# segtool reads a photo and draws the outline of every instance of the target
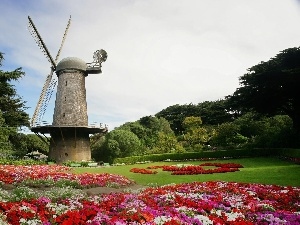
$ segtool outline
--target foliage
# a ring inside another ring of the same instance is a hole
[[[220,124],[216,129],[216,134],[212,139],[211,144],[214,146],[233,147],[239,146],[239,145],[247,142],[247,138],[240,134],[240,127],[232,122],[225,122],[227,123]]]
[[[11,142],[11,136],[16,134],[19,127],[29,125],[29,117],[25,110],[26,110],[25,103],[18,95],[12,82],[18,81],[24,74],[20,67],[12,71],[4,71],[0,69],[0,127],[0,143],[1,157],[8,157],[13,154],[14,150],[16,150],[15,146]],[[4,58],[4,54],[0,52],[0,68],[3,64]]]
[[[247,146],[253,148],[262,147],[267,148],[265,147],[271,148],[278,147],[276,148],[285,147],[296,147],[298,142],[297,136],[292,128],[292,122],[290,118],[286,115],[279,115],[272,117],[262,117],[255,113],[250,112],[241,116],[232,122],[222,124],[216,127],[216,133],[213,137],[210,143],[211,145],[216,146],[228,147],[233,148],[239,148]]]
[[[11,155],[12,155],[13,151],[13,147],[9,139],[10,134],[11,134],[15,133],[15,129],[6,126],[4,118],[3,118],[1,110],[0,111],[0,144],[1,158],[6,158]]]
[[[189,148],[194,150],[195,152],[196,150],[200,151],[203,149],[204,145],[208,143],[213,135],[214,135],[214,130],[209,130],[212,132],[210,132],[202,126],[202,119],[199,117],[190,116],[192,117],[186,117],[183,122],[183,125],[182,125],[185,130],[184,134],[183,135],[183,139],[185,143],[186,148]]]
[[[92,155],[94,156],[96,161],[100,161],[101,160],[107,162],[112,162],[114,158],[119,157],[124,157],[132,155],[137,155],[143,153],[141,152],[142,148],[141,143],[137,136],[133,133],[131,131],[119,129],[115,129],[107,134],[104,139],[102,144],[97,148],[96,146],[92,147],[94,148],[93,152],[97,153]],[[98,156],[97,158],[95,157]]]
[[[128,122],[124,124],[117,128],[119,129],[126,130],[130,131],[136,135],[142,142],[142,143],[146,142],[144,141],[147,137],[147,128],[142,125],[141,125],[139,121],[134,121],[136,122]]]
[[[227,105],[225,100],[218,100],[216,101],[205,101],[196,105],[192,104],[179,105],[179,104],[174,105],[162,110],[155,115],[158,117],[162,117],[169,121],[170,125],[172,129],[176,135],[181,135],[185,128],[181,125],[186,117],[202,117],[204,125],[217,125],[225,122],[229,122],[233,119],[231,114],[227,110]]]
[[[253,110],[268,115],[286,114],[293,120],[293,125],[297,132],[300,133],[300,91],[299,87],[300,79],[300,48],[290,48],[282,51],[273,58],[266,62],[262,62],[250,68],[246,74],[240,77],[240,83],[243,87],[238,88],[231,96],[227,96],[227,104],[229,111],[234,111],[238,114],[243,114],[246,112]]]
[[[152,154],[140,156],[135,156],[120,158],[115,158],[113,162],[115,164],[123,164],[121,163],[129,164],[133,164],[143,162],[149,162],[172,161],[185,161],[194,160],[209,159],[240,158],[247,157],[270,156],[277,156],[279,153],[279,149],[260,149],[258,148],[254,149],[248,148],[250,149],[244,148],[245,149],[233,150],[234,149],[228,150],[207,151],[197,152],[192,152],[174,153],[156,154]],[[288,154],[287,152],[286,150],[286,154]]]
[[[158,135],[158,139],[155,147],[147,152],[149,154],[169,153],[172,152],[181,153],[185,151],[185,150],[182,145],[178,142],[176,136],[173,134],[168,134],[161,132],[159,132]]]
[[[150,151],[155,148],[160,148],[159,143],[160,142],[163,135],[162,134],[166,135],[165,136],[171,137],[175,134],[174,133],[171,128],[169,122],[164,118],[160,118],[153,116],[146,116],[139,119],[138,122],[143,128],[146,135],[142,138],[142,142],[145,147]],[[172,149],[168,150],[171,151],[171,150]],[[163,146],[162,149],[164,148]]]
[[[45,154],[49,151],[49,143],[47,139],[47,138],[41,136],[41,137],[36,136],[38,135],[32,134],[27,134],[26,137],[27,148],[27,152],[37,151],[41,152]]]
[[[45,137],[41,137],[41,138],[34,134],[29,134],[19,133],[15,132],[10,134],[9,140],[15,150],[14,151],[13,155],[20,158],[24,157],[27,153],[35,151],[38,151],[46,155],[49,150],[49,145],[47,140]]]
[[[221,124],[225,122],[229,122],[233,121],[233,119],[232,115],[227,109],[226,100],[225,100],[219,99],[221,100],[211,101],[205,101],[201,103],[198,103],[197,106],[199,109],[199,115],[195,116],[200,116],[202,120],[204,125],[216,125]]]
[[[6,125],[9,127],[13,127],[28,126],[29,124],[29,116],[25,111],[26,107],[25,106],[25,102],[18,96],[16,91],[14,87],[11,83],[12,81],[16,81],[20,79],[25,73],[20,69],[22,68],[18,68],[11,72],[0,70],[0,109]],[[1,67],[4,59],[3,55],[0,51],[0,67]]]
[[[168,121],[164,118],[160,118],[153,116],[147,116],[140,118],[137,122],[126,123],[116,129],[127,130],[133,132],[138,137],[141,142],[141,150],[142,148],[141,154],[162,153],[175,151],[180,152],[184,151],[184,150],[180,143],[178,143],[177,139],[172,130]]]
[[[0,165],[24,165],[22,166],[38,165],[45,164],[45,162],[41,161],[34,160],[30,159],[18,159],[20,160],[13,159],[1,158],[0,161]]]
[[[295,132],[292,128],[292,122],[290,117],[282,115],[279,115],[265,119],[261,121],[258,121],[262,123],[262,125],[263,131],[253,138],[253,142],[252,144],[256,147],[280,148],[285,147],[294,147],[299,146],[299,138],[298,140],[297,135]]]
[[[139,121],[140,124],[151,132],[153,133],[157,132],[172,133],[172,131],[169,124],[167,120],[163,118],[159,118],[154,116],[147,116],[140,118]]]
[[[90,137],[90,142],[91,154],[92,158],[96,161],[100,161],[104,159],[101,159],[102,156],[105,151],[104,147],[105,139],[105,135],[100,134],[96,134]]]
[[[155,116],[157,117],[161,117],[165,118],[169,122],[172,129],[176,135],[182,134],[182,133],[184,130],[183,126],[182,128],[182,123],[185,118],[189,116],[197,116],[200,114],[196,105],[190,104],[183,105],[175,104],[177,105],[170,106],[157,113]]]

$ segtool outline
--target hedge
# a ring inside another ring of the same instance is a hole
[[[197,152],[175,153],[160,154],[156,154],[139,156],[135,156],[122,158],[118,158],[114,159],[113,164],[119,164],[123,163],[128,164],[133,164],[141,162],[145,162],[150,161],[155,162],[169,160],[185,161],[186,160],[195,160],[211,158],[221,159],[228,158],[258,157],[280,156],[285,157],[300,158],[300,149],[261,149],[255,148],[257,149],[251,149],[229,150],[209,151]]]

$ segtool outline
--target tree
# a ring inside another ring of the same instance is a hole
[[[130,131],[119,129],[115,129],[107,134],[105,137],[105,141],[102,150],[105,151],[103,155],[104,160],[109,160],[107,161],[112,162],[114,158],[131,156],[134,155],[140,155],[142,150],[141,142],[140,141],[136,135]]]
[[[284,115],[288,115],[292,120],[294,129],[300,134],[300,90],[299,86],[300,82],[300,48],[290,48],[285,50],[284,50],[266,62],[262,62],[250,68],[247,73],[239,78],[241,86],[231,96],[227,96],[228,109],[235,112],[240,115],[253,110],[263,114],[271,116],[279,114]]]
[[[127,122],[116,129],[118,129],[127,130],[133,132],[140,140],[144,140],[145,139],[147,135],[147,131],[145,127],[140,124],[139,121],[134,121],[136,122]]]
[[[25,104],[26,102],[21,99],[18,95],[14,87],[11,83],[12,81],[16,81],[22,77],[25,73],[20,69],[22,68],[18,68],[13,71],[9,72],[0,70],[0,109],[6,125],[10,127],[14,127],[29,126],[29,115],[25,111],[26,109]],[[4,60],[3,53],[0,52],[0,68]]]
[[[138,122],[144,129],[143,130],[145,135],[143,139],[142,138],[142,142],[147,149],[150,150],[156,147],[158,147],[160,139],[161,134],[159,133],[162,133],[166,135],[174,135],[174,133],[170,126],[169,122],[164,118],[159,118],[155,116],[146,116],[139,119]]]
[[[18,96],[16,91],[14,87],[11,83],[12,81],[16,81],[21,78],[25,73],[21,71],[21,67],[11,72],[0,70],[0,139],[1,145],[0,149],[2,150],[2,157],[6,157],[14,154],[16,149],[14,145],[11,141],[13,136],[17,134],[18,128],[22,126],[29,126],[29,117],[25,110],[25,102]],[[0,68],[3,64],[4,58],[3,53],[0,52]]]
[[[176,135],[181,135],[184,130],[183,126],[182,128],[182,123],[185,118],[189,116],[199,116],[199,109],[196,105],[190,104],[183,105],[175,104],[177,105],[170,106],[157,113],[155,116],[158,117],[162,117],[166,119],[169,122],[172,129]]]
[[[9,140],[9,135],[15,131],[11,128],[6,126],[5,121],[2,115],[2,113],[0,110],[0,153],[1,151],[0,157],[2,158],[6,158],[11,155],[12,155],[13,149],[13,147]]]
[[[243,144],[247,143],[248,139],[249,138],[245,137],[239,133],[240,131],[240,127],[232,122],[227,122],[217,126],[216,130],[216,134],[212,139],[211,143],[215,146],[230,147],[238,147],[242,144]]]
[[[169,153],[173,153],[175,152],[180,153],[185,152],[185,150],[182,145],[178,142],[176,137],[174,133],[170,134],[162,133],[164,132],[159,132],[158,135],[158,139],[155,147],[149,151],[149,153],[154,154]]]
[[[254,140],[253,141],[253,146],[257,147],[272,148],[283,148],[281,147],[290,148],[294,148],[298,146],[300,142],[299,139],[292,128],[292,123],[291,118],[286,115],[277,115],[273,117],[263,118],[263,120],[259,121],[263,128],[261,133],[255,136]]]
[[[38,151],[46,155],[49,151],[49,143],[46,137],[39,137],[35,134],[27,134],[26,137],[26,143],[27,153],[33,152],[34,151]]]
[[[180,105],[179,104],[171,106],[157,113],[156,116],[165,118],[169,122],[172,129],[176,135],[181,135],[184,130],[182,124],[185,118],[193,116],[196,117],[201,117],[203,121],[203,125],[217,125],[226,122],[231,122],[233,119],[232,115],[227,109],[227,105],[225,100],[219,100],[215,101],[205,101],[196,105],[192,104]]]
[[[202,125],[202,119],[199,117],[190,116],[192,117],[186,117],[183,122],[182,126],[186,129],[183,136],[183,140],[187,143],[188,147],[193,149],[194,150],[202,150],[203,146],[208,143],[211,137],[211,135]]]
[[[226,107],[226,100],[218,100],[216,101],[205,101],[197,105],[199,113],[199,115],[203,121],[204,126],[205,125],[216,125],[221,124],[225,122],[229,122],[233,121],[233,118],[231,113],[229,113]]]

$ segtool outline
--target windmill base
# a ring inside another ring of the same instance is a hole
[[[50,160],[54,160],[58,164],[62,164],[69,161],[78,162],[87,161],[91,161],[91,156],[90,141],[89,134],[98,133],[106,133],[108,128],[85,127],[51,126],[44,126],[42,127],[37,127],[30,129],[36,133],[43,133],[41,134],[49,133],[51,137],[50,140],[50,146],[48,158]]]
[[[51,136],[51,138],[55,140],[55,144],[54,145],[52,141],[51,143],[53,144],[50,144],[49,154],[48,158],[56,161],[57,164],[61,164],[68,161],[78,162],[85,161],[91,161],[91,157],[90,140],[88,135],[87,133],[86,137],[70,137],[63,140],[62,138],[56,137]]]

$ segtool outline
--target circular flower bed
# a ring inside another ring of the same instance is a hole
[[[239,168],[243,168],[243,166],[239,164],[233,163],[205,163],[198,165],[180,164],[168,166],[169,165],[157,166],[151,166],[146,168],[148,169],[138,168],[133,168],[129,171],[134,173],[149,174],[155,174],[158,172],[154,170],[156,169],[162,169],[163,171],[167,171],[171,172],[171,175],[187,175],[206,174],[219,173],[234,172],[239,171]],[[202,167],[208,167],[206,166],[213,167],[217,167],[215,168],[211,168],[207,169]]]

